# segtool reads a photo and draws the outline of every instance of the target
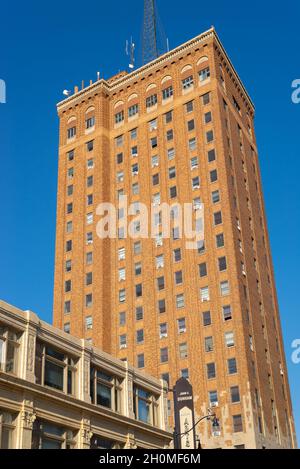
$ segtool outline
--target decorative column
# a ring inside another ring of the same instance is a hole
[[[79,436],[78,447],[80,449],[90,449],[91,441],[93,434],[91,430],[90,420],[87,418],[83,418],[81,423],[81,427]]]
[[[36,414],[33,407],[33,402],[29,400],[25,400],[23,403],[22,409],[19,416],[18,435],[17,447],[20,449],[31,449],[32,439],[32,435],[33,425],[36,419]]]
[[[137,449],[137,445],[136,443],[135,436],[134,434],[129,432],[127,435],[126,443],[125,444],[124,449]]]
[[[83,346],[80,362],[78,367],[79,379],[78,399],[80,399],[88,403],[92,402],[91,401],[90,392],[90,365],[91,361],[90,352],[87,347]],[[84,345],[84,338],[82,342]]]
[[[126,375],[124,382],[123,391],[123,399],[124,411],[124,415],[130,418],[135,418],[134,413],[133,401],[134,397],[133,388],[133,378],[132,371],[127,362],[126,364],[127,368]]]

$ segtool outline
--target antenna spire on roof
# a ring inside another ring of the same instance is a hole
[[[167,40],[160,21],[157,10],[155,0],[144,0],[144,15],[143,36],[143,40],[142,55],[143,65],[155,59],[167,51]]]

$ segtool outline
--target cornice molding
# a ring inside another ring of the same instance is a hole
[[[136,81],[158,68],[171,61],[178,58],[183,53],[187,53],[210,38],[214,39],[227,60],[234,76],[250,105],[254,109],[254,105],[225,50],[213,26],[212,28],[207,31],[177,47],[171,51],[159,57],[153,61],[128,74],[117,79],[111,83],[104,79],[99,80],[87,87],[57,104],[57,111],[60,113],[72,108],[80,103],[88,97],[92,97],[97,92],[105,91],[109,95],[117,92],[123,87],[130,86],[131,83]]]

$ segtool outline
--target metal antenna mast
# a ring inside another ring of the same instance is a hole
[[[164,33],[162,27],[160,27],[159,20],[157,12],[155,0],[144,0],[144,15],[143,38],[143,42],[142,55],[143,65],[155,59],[167,50],[167,41]]]

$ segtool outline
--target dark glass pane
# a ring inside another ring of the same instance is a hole
[[[61,353],[49,347],[46,347],[46,355],[48,355],[58,360],[63,361],[64,361],[64,354]]]
[[[97,383],[97,405],[99,405],[110,408],[112,407],[111,388],[100,383]]]
[[[62,367],[51,362],[46,360],[45,365],[45,385],[52,387],[56,389],[63,390],[63,369]]]

